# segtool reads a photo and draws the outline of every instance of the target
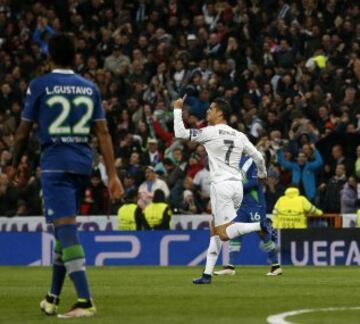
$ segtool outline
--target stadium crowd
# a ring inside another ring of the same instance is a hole
[[[195,0],[85,0],[20,1],[16,0],[0,0],[0,215],[42,215],[41,189],[38,166],[40,149],[34,131],[14,183],[8,182],[7,169],[12,159],[11,148],[29,81],[33,78],[50,70],[47,54],[47,41],[54,34],[63,31],[72,32],[77,48],[74,70],[95,82],[100,89],[115,150],[117,169],[128,195],[138,192],[138,204],[142,209],[151,202],[155,190],[162,189],[174,213],[195,214],[209,211],[209,174],[204,147],[193,142],[176,140],[173,133],[172,101],[187,93],[185,117],[186,127],[204,127],[206,111],[212,99],[221,96],[230,101],[233,111],[229,125],[246,133],[266,157],[269,172],[266,187],[267,211],[271,212],[275,203],[290,183],[295,183],[309,200],[328,213],[356,212],[360,179],[360,60],[360,5],[357,1],[317,0],[248,0],[209,1]],[[80,211],[84,215],[106,215],[116,212],[120,202],[110,203],[106,186],[107,178],[101,155],[94,154],[94,171]],[[98,144],[94,138],[91,144],[96,149]]]

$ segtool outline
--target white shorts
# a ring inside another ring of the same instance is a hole
[[[243,197],[243,186],[241,181],[225,181],[217,183],[212,183],[210,187],[210,197],[213,217],[214,227],[219,226],[231,222],[237,215],[236,213],[241,204]]]

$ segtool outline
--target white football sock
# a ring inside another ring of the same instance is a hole
[[[260,222],[252,223],[243,223],[237,222],[232,224],[226,228],[226,232],[229,239],[233,239],[242,235],[253,232],[262,230],[261,229],[260,224]]]
[[[204,273],[210,275],[212,275],[215,266],[218,258],[218,256],[221,250],[222,244],[222,242],[217,234],[213,236],[211,236],[207,253],[206,264]]]

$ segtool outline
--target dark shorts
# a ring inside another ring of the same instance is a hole
[[[65,217],[77,216],[79,208],[85,192],[85,190],[89,183],[89,176],[69,173],[48,173],[42,173],[40,178],[42,187],[44,207],[44,212],[47,223],[51,223],[55,220]]]
[[[237,217],[232,221],[236,222],[240,222],[249,223],[258,222],[261,220],[266,218],[266,213],[263,207],[258,205],[249,206],[241,205],[240,209],[237,212]]]

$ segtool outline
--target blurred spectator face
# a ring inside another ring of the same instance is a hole
[[[310,158],[312,156],[313,152],[313,151],[310,145],[309,144],[305,144],[302,146],[302,150],[304,154],[305,154],[307,158]]]
[[[355,125],[351,123],[347,125],[346,129],[346,133],[353,133],[351,134],[357,133],[357,129]]]
[[[176,71],[181,71],[183,68],[184,67],[183,64],[182,60],[176,60],[175,65],[174,67]]]
[[[130,157],[130,165],[139,165],[140,163],[140,157],[139,153],[135,152],[133,152]]]
[[[205,158],[207,154],[204,146],[203,145],[199,145],[198,147],[197,145],[196,152],[200,157]]]
[[[300,144],[305,145],[303,144],[307,144],[311,141],[309,141],[309,137],[305,134],[302,134],[299,139]]]
[[[304,165],[306,163],[307,159],[306,154],[305,156],[304,152],[299,152],[297,159],[298,164],[300,165]]]
[[[345,90],[345,94],[344,101],[349,102],[353,102],[355,100],[356,90],[354,88],[350,87]]]
[[[341,147],[342,146],[336,145],[332,148],[332,155],[335,160],[337,160],[343,157],[343,151]]]
[[[200,93],[199,95],[199,99],[202,101],[208,101],[209,99],[209,91],[207,89],[203,89]]]
[[[102,179],[97,176],[92,176],[91,178],[91,182],[92,186],[96,187],[100,185],[101,181],[101,180]]]
[[[11,88],[9,84],[8,83],[4,83],[1,88],[1,91],[4,96],[8,96],[11,92]]]
[[[98,64],[96,58],[92,56],[90,57],[89,57],[87,61],[87,65],[89,69],[97,69]]]
[[[281,132],[277,130],[273,131],[270,134],[270,140],[273,141],[280,140],[281,138]]]
[[[326,107],[324,106],[320,106],[322,107],[319,107],[318,113],[319,117],[323,120],[327,118],[328,116],[328,112]]]
[[[11,158],[12,160],[12,155],[9,151],[5,150],[1,153],[1,163],[2,165],[6,165],[10,164]]]
[[[267,117],[268,122],[271,124],[272,124],[276,121],[276,117],[275,113],[271,112],[268,112]]]
[[[129,188],[133,186],[134,184],[134,178],[130,176],[125,176],[124,180],[124,184],[125,188]]]
[[[166,72],[166,65],[163,61],[163,63],[159,64],[157,68],[157,70],[158,74],[162,74]]]
[[[138,126],[138,132],[141,134],[143,134],[147,132],[147,126],[145,122],[141,121],[139,121]]]
[[[209,44],[212,45],[212,46],[217,44],[218,42],[218,35],[215,33],[211,33],[209,39]]]
[[[198,15],[194,17],[194,23],[195,27],[199,28],[204,26],[205,24],[205,20],[203,15]]]
[[[127,100],[127,106],[130,110],[131,111],[136,111],[138,107],[138,102],[135,98],[131,98]]]
[[[147,181],[155,181],[157,176],[155,172],[156,171],[151,170],[153,169],[147,168],[146,167],[145,173],[145,177]]]
[[[357,145],[356,151],[357,157],[360,158],[360,144],[358,147]]]
[[[183,157],[182,152],[180,149],[176,149],[175,151],[174,149],[173,155],[174,159],[178,162],[181,162]],[[359,147],[359,157],[360,155],[360,145]]]
[[[155,153],[158,149],[158,144],[153,142],[152,142],[148,144],[148,149],[150,153]]]
[[[343,177],[345,175],[346,171],[345,166],[343,164],[339,164],[336,166],[335,175],[337,177]]]
[[[355,178],[356,177],[350,176],[348,180],[349,185],[353,188],[356,188],[357,186],[357,182]]]
[[[139,43],[140,48],[147,48],[148,46],[148,40],[146,36],[140,36],[138,40],[138,45]]]

